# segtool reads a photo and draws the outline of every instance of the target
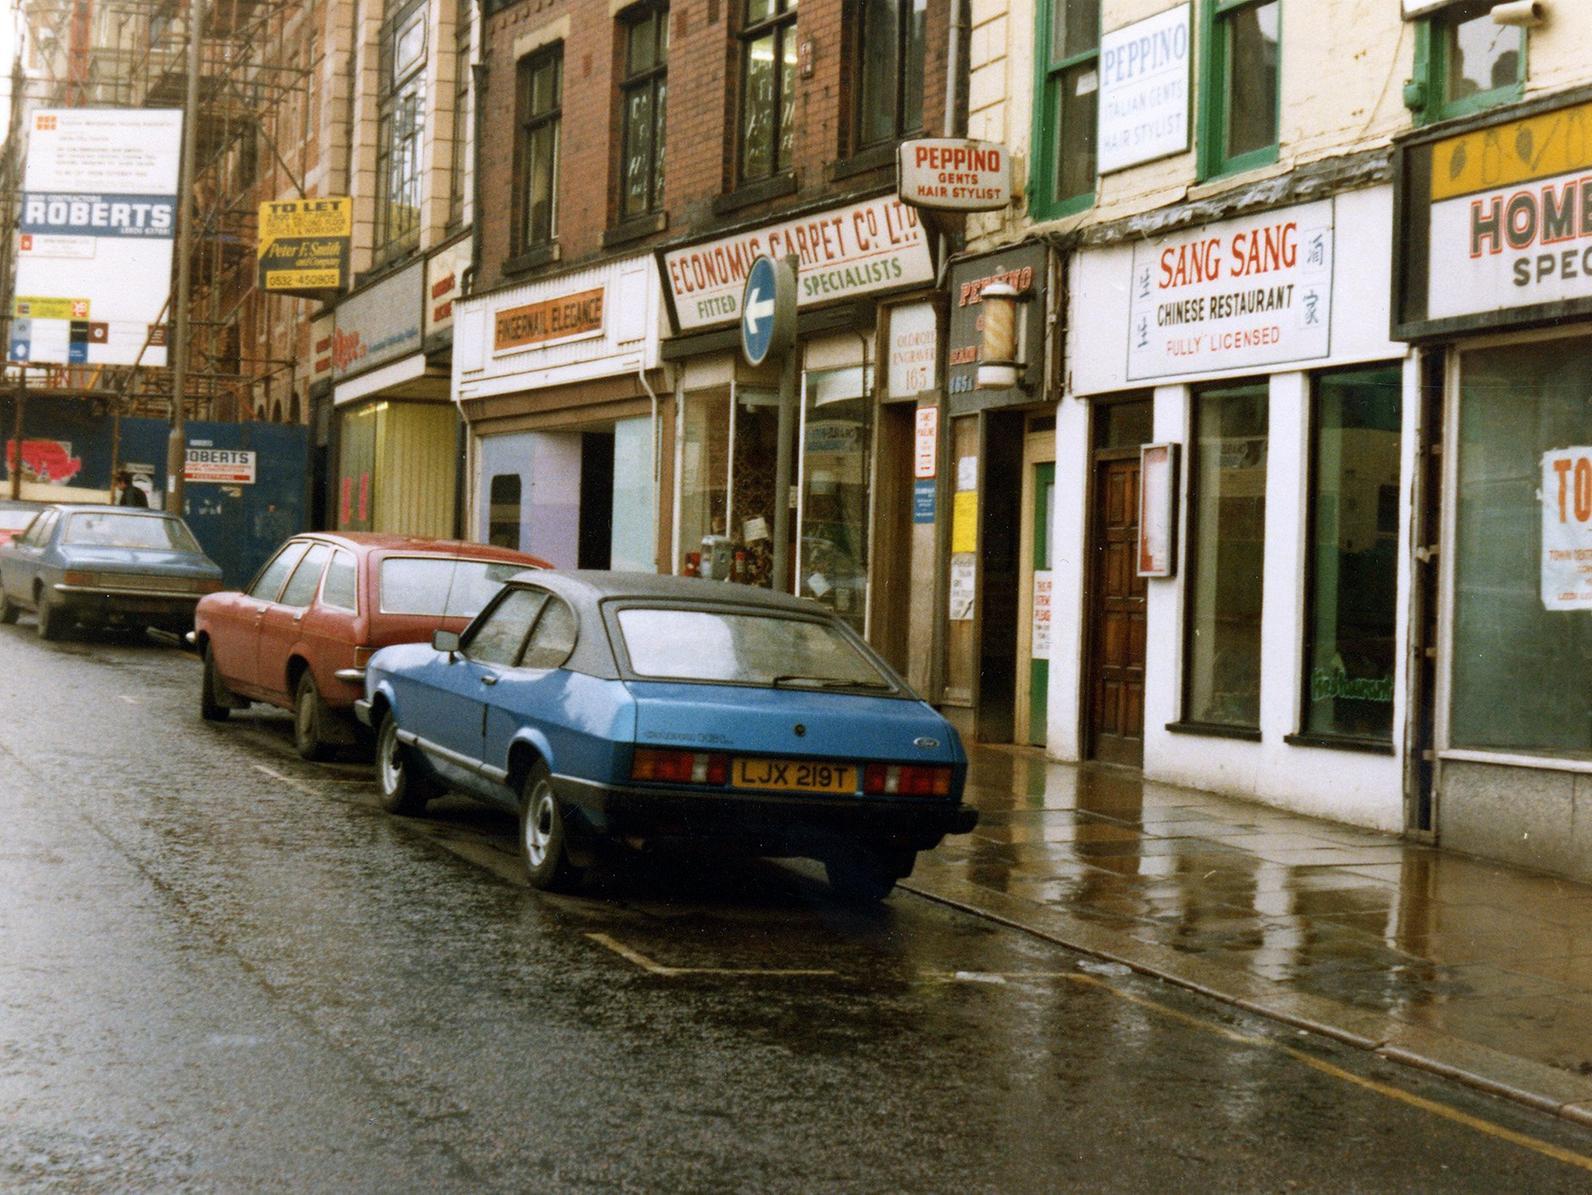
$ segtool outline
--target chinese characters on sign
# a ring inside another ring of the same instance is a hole
[[[1592,610],[1592,445],[1551,450],[1543,455],[1541,475],[1542,520],[1541,598],[1545,609],[1552,611]]]
[[[1323,357],[1329,354],[1333,263],[1333,204],[1330,200],[1198,228],[1134,246],[1130,302],[1130,331],[1127,377],[1136,379],[1241,368]]]

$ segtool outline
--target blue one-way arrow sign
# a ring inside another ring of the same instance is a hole
[[[781,355],[788,350],[794,338],[794,322],[795,303],[793,271],[786,265],[766,256],[759,256],[749,269],[742,297],[741,339],[744,356],[750,365],[758,366],[771,356]]]

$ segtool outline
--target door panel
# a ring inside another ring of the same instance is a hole
[[[1091,626],[1089,734],[1091,758],[1140,766],[1143,752],[1143,695],[1146,646],[1146,581],[1136,575],[1134,564],[1138,530],[1139,464],[1135,457],[1097,460],[1095,484],[1094,567],[1091,588]]]

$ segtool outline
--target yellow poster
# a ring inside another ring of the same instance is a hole
[[[951,553],[975,552],[977,548],[978,493],[975,489],[955,492],[953,499]]]
[[[352,224],[352,202],[346,197],[328,197],[311,199],[266,201],[260,205],[258,254],[260,286],[267,291],[281,292],[341,290],[347,277]]]

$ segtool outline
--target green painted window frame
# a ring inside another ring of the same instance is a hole
[[[1202,0],[1199,17],[1199,40],[1204,49],[1199,70],[1198,145],[1196,168],[1199,181],[1237,173],[1273,164],[1278,160],[1279,142],[1234,156],[1227,156],[1225,147],[1226,107],[1226,90],[1223,84],[1227,71],[1226,39],[1220,36],[1220,21],[1232,13],[1267,3],[1271,0]],[[1277,0],[1279,16],[1278,110],[1279,139],[1282,68],[1281,56],[1282,0]]]
[[[1412,108],[1416,125],[1422,126],[1460,117],[1523,99],[1529,68],[1529,37],[1524,27],[1517,30],[1520,39],[1518,77],[1512,85],[1476,93],[1458,100],[1448,101],[1442,98],[1447,71],[1445,39],[1439,35],[1439,26],[1463,11],[1473,18],[1491,6],[1485,2],[1478,5],[1457,3],[1421,18],[1416,25],[1412,79],[1421,87],[1421,103]]]
[[[1054,219],[1084,211],[1093,206],[1097,200],[1099,179],[1098,164],[1090,191],[1071,196],[1055,196],[1054,191],[1060,130],[1050,127],[1049,117],[1056,109],[1057,94],[1062,78],[1075,68],[1099,60],[1099,39],[1092,49],[1052,62],[1049,58],[1052,41],[1052,20],[1057,0],[1040,0],[1036,5],[1035,90],[1041,101],[1034,105],[1032,141],[1035,151],[1035,167],[1030,186],[1031,213],[1034,219]]]

